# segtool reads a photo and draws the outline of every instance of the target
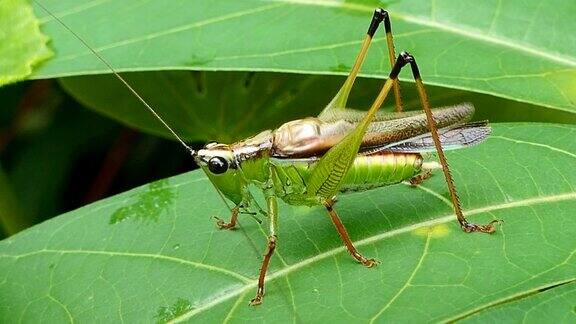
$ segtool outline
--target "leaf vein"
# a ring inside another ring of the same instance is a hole
[[[503,136],[492,135],[490,138],[496,138],[520,144],[524,144],[536,146],[545,148],[567,155],[571,157],[576,158],[576,154],[567,151],[553,146],[539,143],[526,141],[518,140],[510,138]]]
[[[576,200],[576,192],[570,192],[561,194],[531,198],[526,199],[513,202],[508,202],[484,207],[470,210],[465,213],[469,216],[479,214],[491,211],[549,203],[564,201]],[[370,244],[413,231],[420,228],[433,226],[453,221],[455,216],[451,214],[434,219],[418,223],[368,237],[355,243],[357,248],[358,247]],[[254,289],[257,285],[257,281],[253,281],[233,291],[229,291],[217,298],[188,312],[173,320],[174,323],[185,321],[190,318],[241,294],[245,293],[247,290]],[[268,274],[265,282],[269,282],[320,261],[346,251],[345,247],[338,247],[291,265],[273,273]]]
[[[471,29],[463,25],[455,25],[444,22],[438,22],[428,18],[419,17],[404,13],[391,12],[389,16],[408,22],[427,27],[445,31],[452,34],[475,39],[515,50],[553,61],[559,63],[570,66],[576,66],[576,60],[572,57],[547,52],[543,49],[518,42],[512,39],[507,39],[503,37],[499,37],[492,35],[487,35]],[[350,4],[344,4],[338,1],[328,0],[273,0],[273,2],[279,2],[317,6],[335,7],[358,11],[371,12],[373,7],[364,5]]]
[[[119,256],[127,257],[146,258],[162,260],[174,262],[208,270],[225,274],[235,278],[245,283],[252,283],[254,280],[237,273],[224,268],[183,259],[160,254],[139,253],[108,251],[88,250],[66,250],[42,249],[35,251],[18,255],[2,254],[1,253],[0,258],[14,258],[18,259],[32,256],[46,253],[63,254],[72,254],[101,255],[114,257]]]

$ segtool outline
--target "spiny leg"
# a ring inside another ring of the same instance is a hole
[[[268,210],[269,230],[269,235],[267,241],[267,249],[260,270],[258,282],[257,292],[255,297],[251,300],[250,305],[253,306],[261,304],[264,294],[264,288],[265,278],[269,265],[272,256],[276,247],[277,239],[277,201],[275,195],[269,194],[266,198]]]
[[[374,12],[371,22],[361,46],[360,50],[349,74],[343,85],[335,96],[325,109],[323,113],[335,108],[346,108],[348,96],[357,77],[359,71],[366,57],[367,52],[373,37],[379,25],[388,13],[378,7]]]
[[[429,127],[432,137],[442,168],[450,194],[455,214],[462,229],[466,232],[475,232],[492,233],[496,230],[493,224],[500,221],[495,220],[485,225],[479,225],[471,223],[467,220],[463,214],[459,197],[450,171],[449,166],[441,145],[435,121],[433,118],[427,94],[424,87],[417,64],[413,56],[403,51],[400,55],[406,61],[410,63],[412,72],[420,99],[423,108],[426,114]]]
[[[237,219],[240,214],[246,214],[250,216],[257,222],[260,224],[263,222],[256,216],[256,213],[252,212],[248,209],[251,206],[255,207],[258,213],[259,213],[267,218],[267,213],[263,210],[247,188],[244,188],[243,193],[243,201],[237,206],[231,209],[231,215],[230,222],[226,222],[215,215],[214,217],[216,220],[217,226],[221,229],[227,229],[231,230],[235,229],[237,223]]]
[[[390,65],[392,69],[396,60],[395,49],[392,32],[390,18],[388,12],[382,9],[379,9],[383,11],[383,21],[385,28],[387,45],[389,57]],[[400,85],[398,80],[395,80],[393,88],[394,92],[396,112],[403,112],[403,104],[401,94]]]
[[[390,20],[388,12],[381,8],[377,8],[374,12],[372,20],[358,55],[352,68],[344,84],[337,94],[328,106],[328,108],[345,108],[347,103],[347,99],[359,72],[360,68],[364,61],[369,47],[375,33],[380,23],[383,22],[385,27],[388,54],[391,68],[393,68],[396,60],[395,49]],[[396,78],[394,82],[393,86],[395,97],[396,112],[400,112],[403,110],[403,106],[399,82]]]
[[[336,212],[333,208],[334,200],[330,199],[325,202],[325,206],[329,214],[332,221],[338,232],[348,251],[354,258],[367,267],[373,267],[378,263],[373,259],[369,259],[363,256],[354,246],[349,236],[347,231]]]

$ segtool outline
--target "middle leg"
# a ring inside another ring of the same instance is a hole
[[[372,267],[377,264],[376,260],[371,258],[369,259],[365,257],[356,249],[351,240],[347,231],[336,212],[333,208],[334,200],[327,200],[324,205],[328,212],[332,221],[336,228],[338,232],[348,251],[356,260],[362,264],[367,267]]]

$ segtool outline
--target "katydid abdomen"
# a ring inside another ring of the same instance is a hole
[[[429,176],[429,170],[422,167],[423,161],[421,153],[434,151],[434,146],[431,135],[424,130],[422,134],[396,142],[382,141],[379,145],[362,147],[344,176],[340,188],[341,192],[369,190],[378,187],[395,184],[409,179],[413,185]],[[318,200],[307,191],[310,177],[322,155],[310,157],[283,158],[281,153],[279,157],[272,155],[270,162],[275,171],[272,176],[276,194],[289,204],[312,205],[318,204]],[[447,150],[459,149],[479,143],[489,135],[490,129],[486,122],[473,122],[446,127],[439,130],[442,146]],[[295,126],[313,122],[313,118],[290,123]],[[471,106],[458,106],[453,111],[458,112],[464,107],[473,111]],[[308,140],[306,144],[309,148],[314,147],[316,141]],[[270,146],[276,149],[277,143],[270,139]],[[445,108],[444,112],[450,112],[449,108]],[[299,130],[300,137],[304,132]],[[244,148],[243,151],[251,151]],[[240,163],[244,168],[244,162]],[[246,168],[248,171],[253,168]],[[255,172],[246,172],[250,174]]]
[[[357,156],[344,178],[341,189],[342,192],[359,191],[369,190],[378,187],[395,184],[408,180],[422,172],[422,156],[418,153],[409,153],[381,151],[375,153]],[[306,191],[306,184],[315,168],[316,161],[308,159],[295,159],[291,160],[271,159],[271,163],[274,167],[274,182],[276,195],[291,204],[312,205],[318,204],[315,200],[311,200]]]
[[[355,191],[362,191],[372,189],[378,187],[395,184],[410,179],[421,172],[422,162],[422,156],[417,153],[378,152],[370,155],[361,155],[357,157],[345,177],[341,189],[342,192]]]

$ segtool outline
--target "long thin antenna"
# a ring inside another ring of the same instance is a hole
[[[140,102],[161,122],[164,126],[185,148],[188,151],[194,156],[197,153],[191,147],[187,145],[184,141],[163,119],[141,96],[116,70],[111,64],[94,49],[81,37],[70,28],[59,18],[50,11],[43,5],[37,1],[33,0],[34,4],[35,3],[73,35],[87,48],[103,63],[108,67],[113,74],[133,95],[137,97]]]
[[[35,0],[31,0],[35,3],[73,35],[103,63],[110,69],[114,75],[132,94],[136,96],[141,103],[161,122],[185,148],[194,158],[196,155],[196,151],[186,144],[183,140],[163,119],[140,95],[116,70],[108,61],[97,52],[81,37],[70,28],[59,18],[40,3]],[[220,197],[230,211],[233,211],[222,193],[210,177],[207,177],[218,193]]]

